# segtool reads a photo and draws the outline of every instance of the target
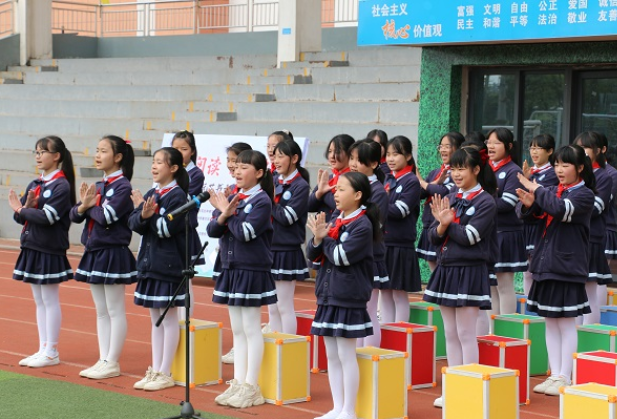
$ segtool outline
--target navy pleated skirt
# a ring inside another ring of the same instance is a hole
[[[118,284],[131,284],[137,282],[137,274],[135,258],[128,247],[123,246],[84,252],[83,256],[75,273],[75,280],[82,282],[86,282],[92,284],[103,284],[107,285]]]
[[[403,290],[409,292],[416,292],[421,290],[421,281],[418,258],[415,249],[411,248],[390,246],[386,246],[386,254],[385,261],[388,274],[390,280],[382,284],[381,289]]]
[[[312,325],[311,330],[311,334],[321,336],[353,338],[362,338],[373,334],[373,329],[369,314],[365,308],[348,308],[326,305],[318,305]]]
[[[596,281],[600,285],[604,285],[612,282],[612,276],[605,252],[605,247],[603,244],[595,243],[589,243],[589,277],[588,281]]]
[[[524,230],[523,230],[526,249],[527,255],[530,257],[535,249],[535,245],[541,240],[544,233],[544,224],[524,224]]]
[[[606,238],[605,255],[607,259],[617,259],[617,232],[610,230],[606,230]]]
[[[589,305],[584,283],[567,282],[556,280],[545,280],[543,281],[533,281],[527,301],[527,310],[536,313],[542,317],[558,318],[567,317],[577,317],[581,315],[592,313]]]
[[[301,248],[296,249],[298,250],[286,251],[272,251],[273,261],[271,272],[274,280],[287,281],[300,280],[304,280],[309,277],[309,272],[306,258]]]
[[[73,271],[66,256],[46,253],[26,248],[22,248],[17,260],[13,273],[13,279],[33,284],[42,285],[55,284],[67,281],[73,278]]]
[[[373,266],[373,275],[374,273],[373,282],[373,289],[384,289],[388,286],[386,284],[390,281],[385,260],[378,261],[374,261]]]
[[[489,273],[485,264],[473,266],[444,266],[438,265],[432,274],[424,294],[423,299],[428,302],[450,307],[478,307],[485,310],[491,309],[491,305]]]
[[[134,294],[134,303],[137,305],[149,308],[165,308],[180,285],[180,282],[172,282],[164,281],[148,278],[139,278]],[[177,297],[173,304],[174,307],[180,307],[185,305],[186,295],[185,290],[181,289],[179,292]]]
[[[234,306],[257,307],[276,303],[277,299],[274,281],[271,272],[259,271],[254,271],[239,269],[222,269],[221,273],[216,280],[212,301],[216,303]]]
[[[417,255],[418,257],[427,261],[437,261],[437,247],[429,241],[428,233],[428,229],[424,228],[421,233],[416,249]]]
[[[495,264],[495,273],[506,272],[525,272],[528,268],[528,256],[523,231],[503,231],[497,233],[497,238],[498,250],[497,261]]]

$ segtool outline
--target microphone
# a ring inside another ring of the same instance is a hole
[[[188,212],[194,208],[199,208],[202,203],[210,199],[210,194],[206,191],[205,191],[196,196],[193,196],[191,200],[182,206],[167,214],[166,213],[166,218],[171,222],[176,216],[181,215]]]

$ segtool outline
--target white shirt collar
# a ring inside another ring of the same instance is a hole
[[[370,176],[368,176],[368,179],[371,184],[378,180],[376,175],[374,174]]]
[[[338,218],[340,218],[344,220],[347,219],[352,218],[358,215],[362,211],[366,209],[366,206],[362,205],[359,208],[350,214],[346,216],[345,217],[344,213],[341,213]]]
[[[283,179],[282,178],[282,183],[285,184],[290,182],[288,181],[292,179],[297,175],[298,171],[296,168],[296,170],[290,174],[290,175]]]
[[[546,170],[552,167],[550,163],[551,162],[547,162],[547,163],[540,167],[538,167],[534,165],[534,169],[541,171],[541,172]]]
[[[173,181],[164,186],[156,186],[156,189],[161,189],[172,188],[178,185],[176,180],[171,180]]]
[[[469,194],[479,191],[481,188],[481,186],[478,182],[474,187],[466,191],[463,191],[463,190],[459,188],[458,193],[462,193],[462,198],[465,199],[466,199]]]
[[[123,171],[120,169],[108,175],[104,175],[103,180],[104,181],[106,181],[108,178],[118,176],[123,174]]]
[[[262,189],[260,184],[259,183],[247,191],[243,190],[240,190],[240,192],[249,196],[244,200],[246,201],[250,200],[252,197],[253,196],[259,193]]]
[[[187,172],[190,171],[196,167],[196,166],[192,160],[186,165],[185,169]]]
[[[56,169],[56,170],[52,172],[45,176],[41,175],[41,180],[47,182],[51,179],[59,172],[60,172],[60,169]]]

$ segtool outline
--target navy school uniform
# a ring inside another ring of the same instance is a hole
[[[219,237],[217,250],[215,260],[213,265],[212,280],[215,280],[220,276],[222,268],[221,267],[220,249],[222,241]],[[238,189],[236,184],[230,184],[229,187],[230,195],[234,195],[238,193]]]
[[[69,247],[68,231],[70,226],[69,212],[71,208],[70,195],[70,185],[61,170],[57,170],[32,182],[27,186],[25,195],[21,198],[21,204],[24,205],[29,191],[34,191],[38,196],[38,202],[36,208],[22,208],[20,213],[14,213],[13,219],[24,226],[21,233],[20,242],[21,251],[16,263],[13,273],[13,278],[27,283],[43,285],[60,283],[73,278],[73,272],[66,256],[66,251]]]
[[[389,174],[386,179],[386,189],[388,193],[388,214],[384,232],[384,240],[386,248],[386,265],[390,280],[382,285],[382,289],[404,290],[408,292],[421,291],[421,281],[417,254],[415,250],[416,232],[416,226],[419,214],[420,193],[421,187],[411,165],[407,167],[395,174]]]
[[[205,180],[204,172],[191,161],[186,167],[187,172],[190,180],[188,193],[191,198],[198,195],[203,192],[203,187]],[[194,208],[188,213],[189,219],[189,225],[191,229],[191,235],[190,239],[192,248],[191,253],[191,262],[195,261],[198,252],[201,250],[202,244],[197,231],[199,208]],[[197,265],[205,265],[205,259],[202,254],[196,264]]]
[[[385,158],[383,158],[379,166],[384,175],[386,175],[386,176],[391,173],[391,171],[386,161],[385,162]]]
[[[595,191],[596,190],[595,200],[590,223],[590,235],[589,246],[590,250],[589,259],[589,281],[597,281],[599,285],[607,284],[612,282],[612,276],[605,253],[606,245],[607,216],[611,205],[611,196],[613,185],[610,175],[605,169],[599,167],[594,169],[594,174],[596,181]]]
[[[138,282],[134,294],[134,304],[150,308],[164,308],[168,303],[180,285],[183,277],[182,272],[184,268],[185,254],[185,232],[184,215],[175,216],[172,222],[166,218],[165,214],[187,203],[187,194],[174,181],[159,191],[152,189],[144,196],[145,201],[153,195],[157,196],[158,212],[148,219],[142,219],[141,214],[144,202],[129,215],[129,227],[143,237],[137,260]],[[176,307],[185,305],[186,294],[181,289],[174,303]]]
[[[530,267],[533,277],[533,283],[528,296],[527,307],[529,311],[537,313],[543,317],[574,317],[591,312],[585,289],[585,283],[588,279],[590,218],[594,203],[594,193],[581,181],[562,192],[561,197],[557,196],[558,186],[540,187],[535,192],[535,201],[531,208],[521,208],[520,216],[524,218],[536,217],[545,212],[543,237],[536,245]]]
[[[497,181],[498,186],[497,207],[497,220],[496,224],[498,245],[499,252],[495,266],[495,272],[523,272],[527,270],[528,266],[528,260],[525,241],[523,233],[523,223],[517,216],[515,208],[518,202],[517,189],[522,187],[517,176],[522,170],[508,157],[508,162],[496,170],[492,162],[490,164],[494,171]]]
[[[607,163],[605,168],[612,180],[613,185],[611,193],[611,201],[607,208],[606,221],[606,241],[605,254],[607,259],[617,259],[617,169]]]
[[[385,260],[386,248],[382,236],[382,240],[373,243],[373,289],[381,289],[384,283],[390,281]],[[379,209],[380,219],[380,223],[382,227],[382,233],[387,220],[388,204],[388,197],[383,184],[379,182],[376,175],[371,175],[369,179],[371,186],[371,196],[369,201],[377,205]],[[336,210],[333,215],[334,219],[340,215],[340,211]]]
[[[366,308],[367,303],[370,299],[373,287],[373,234],[371,222],[363,212],[362,207],[345,217],[339,216],[338,220],[346,224],[340,226],[337,237],[326,236],[317,248],[311,239],[307,245],[307,256],[312,260],[320,260],[322,265],[316,277],[315,292],[318,307],[312,324],[311,335],[357,338],[373,335],[372,324]],[[329,234],[334,233],[332,228]]]
[[[314,188],[309,197],[308,208],[308,212],[317,212],[315,213],[324,212],[326,215],[326,222],[330,221],[333,213],[336,209],[336,204],[334,200],[334,190],[338,176],[351,170],[347,168],[337,173],[339,174],[330,175],[330,183],[331,189],[319,199],[316,197],[316,193],[318,186]]]
[[[441,167],[430,172],[425,180],[428,181],[427,190],[421,189],[421,199],[425,199],[422,216],[422,220],[423,228],[416,249],[419,258],[429,261],[437,261],[437,248],[431,242],[428,236],[428,231],[434,220],[430,207],[430,203],[434,195],[445,196],[452,190],[454,184],[449,174],[450,170],[449,165],[442,165]],[[434,181],[439,178],[444,170],[447,171],[448,175],[441,184],[430,184]]]
[[[261,188],[259,184],[250,190],[243,193],[248,196],[240,201],[235,214],[228,218],[225,225],[219,225],[217,220],[221,212],[216,209],[213,213],[212,218],[207,227],[208,236],[215,238],[220,238],[220,274],[216,280],[212,300],[216,303],[237,306],[262,306],[276,303],[277,299],[274,282],[271,271],[272,265],[272,257],[271,248],[273,229],[271,220],[272,204],[270,197]],[[233,199],[233,194],[229,199]]]
[[[70,220],[78,224],[86,221],[81,238],[81,242],[86,249],[75,273],[76,280],[93,284],[130,284],[137,281],[137,274],[135,258],[129,248],[132,232],[128,225],[128,218],[134,208],[131,198],[132,187],[128,179],[122,175],[121,170],[112,174],[96,184],[98,197],[96,206],[92,207],[82,214],[78,212],[79,203],[70,210]]]
[[[544,224],[543,216],[536,217],[532,217],[524,219],[524,234],[527,253],[530,258],[532,256],[535,245],[542,237],[544,229]],[[545,187],[554,186],[558,185],[559,182],[553,167],[550,163],[547,163],[539,168],[533,167],[531,171],[530,181],[534,181]],[[522,204],[518,203],[519,207]]]
[[[305,243],[308,202],[310,187],[296,169],[286,180],[280,177],[275,188],[275,204],[272,208],[272,223],[273,227],[272,254],[273,261],[271,271],[275,280],[289,281],[306,279],[309,275],[307,263],[301,246]]]
[[[495,198],[483,190],[479,184],[468,191],[449,194],[448,197],[458,219],[449,225],[443,237],[437,234],[438,221],[435,221],[429,230],[429,238],[438,248],[438,261],[436,269],[432,274],[423,297],[426,301],[450,307],[460,307],[471,306],[486,310],[491,309],[490,284],[488,267],[493,256],[492,247],[494,246],[495,216],[497,212]]]

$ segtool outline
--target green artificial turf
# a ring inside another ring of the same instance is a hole
[[[145,419],[159,419],[179,415],[182,408],[178,405],[168,404],[64,382],[21,375],[0,370],[0,418],[5,419]],[[209,419],[231,419],[227,417],[202,412],[202,417]]]

